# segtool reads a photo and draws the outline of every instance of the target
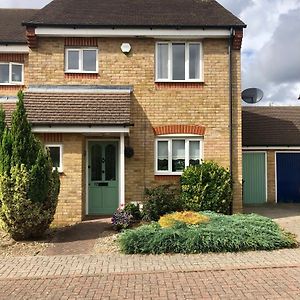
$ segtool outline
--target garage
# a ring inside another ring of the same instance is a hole
[[[243,204],[261,204],[266,203],[267,199],[267,189],[266,184],[267,186],[266,173],[266,152],[243,152]]]
[[[300,203],[300,152],[276,152],[276,171],[277,193],[277,203]]]

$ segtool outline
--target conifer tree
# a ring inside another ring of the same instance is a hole
[[[2,106],[0,106],[0,140],[1,142],[4,131],[6,127],[5,118],[5,112]]]
[[[31,126],[27,119],[24,103],[24,96],[21,91],[18,95],[19,99],[16,110],[13,114],[12,119],[11,129],[5,127],[5,121],[2,121],[5,116],[0,110],[0,135],[3,127],[2,138],[0,142],[0,222],[5,230],[15,239],[18,240],[41,236],[49,227],[53,220],[57,204],[60,185],[59,176],[58,172],[53,170],[51,158],[49,153],[38,139],[34,135],[31,130]]]
[[[24,95],[21,90],[18,94],[19,100],[17,104],[17,107],[12,116],[11,130],[12,150],[11,162],[11,166],[15,166],[19,165],[24,164],[28,170],[29,170],[34,163],[37,157],[38,152],[36,139],[31,131],[31,126],[27,119],[26,111],[24,104]]]

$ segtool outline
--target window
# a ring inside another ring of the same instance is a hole
[[[203,80],[202,75],[201,43],[189,42],[190,43],[180,42],[159,42],[156,46],[156,81],[163,81],[161,82],[170,81],[179,81],[198,82]]]
[[[63,154],[63,146],[61,145],[46,145],[46,148],[49,149],[51,160],[52,158],[53,168],[54,169],[58,168],[57,169],[59,173],[63,172],[62,156]]]
[[[90,48],[86,49],[66,49],[66,53],[65,62],[66,65],[65,70],[68,73],[98,73],[98,49]]]
[[[158,138],[156,141],[156,175],[180,175],[188,165],[198,165],[201,163],[203,148],[203,143],[202,139],[190,138],[172,138]]]
[[[15,63],[0,63],[0,85],[11,85],[15,84],[15,85],[19,84],[23,84],[23,68],[24,68],[23,64]]]

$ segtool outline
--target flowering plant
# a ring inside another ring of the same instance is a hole
[[[120,230],[128,228],[133,222],[133,216],[129,213],[124,210],[119,208],[114,214],[111,219],[113,227],[115,230],[120,231]]]

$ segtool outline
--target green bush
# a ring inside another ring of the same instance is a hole
[[[181,177],[181,197],[185,210],[202,211],[207,210],[226,214],[230,213],[232,201],[232,185],[230,173],[229,171],[215,163],[210,161],[205,161],[201,165],[188,167],[183,173]]]
[[[119,242],[122,252],[129,254],[151,254],[174,253],[182,253],[186,254],[197,253],[220,252],[233,252],[253,250],[271,250],[294,247],[298,244],[290,235],[282,231],[278,225],[270,219],[256,215],[240,215],[228,216],[211,213],[204,213],[210,218],[210,222],[197,225],[189,225],[182,223],[176,223],[172,228],[162,228],[156,222],[149,225],[145,225],[133,230],[129,230],[121,234],[119,238]]]
[[[53,171],[52,162],[49,153],[37,138],[31,133],[31,127],[27,120],[23,99],[23,94],[20,93],[16,111],[13,113],[11,129],[6,127],[2,132],[0,147],[0,214],[1,226],[16,240],[39,237],[47,230],[53,220],[57,204],[60,185],[58,171]],[[3,122],[0,126],[2,128]]]
[[[4,175],[0,175],[0,186],[2,203],[0,215],[3,229],[10,234],[13,239],[17,240],[21,240],[29,238],[36,238],[42,236],[52,222],[56,208],[58,195],[59,189],[58,191],[59,184],[55,181],[55,177],[53,176],[49,183],[49,192],[47,196],[47,201],[37,201],[33,202],[28,196],[30,184],[30,175],[25,166],[21,164],[21,166],[12,167],[10,176]]]
[[[178,192],[175,188],[168,185],[163,185],[155,188],[145,190],[145,200],[143,208],[143,218],[148,221],[157,221],[159,218],[167,213],[174,212],[182,209],[180,198]]]
[[[139,204],[135,205],[134,203],[129,203],[125,205],[124,211],[132,215],[133,219],[136,221],[138,221],[142,219],[142,215],[141,213]]]

